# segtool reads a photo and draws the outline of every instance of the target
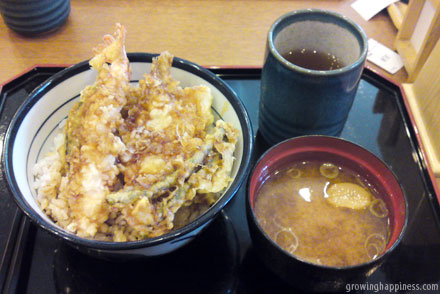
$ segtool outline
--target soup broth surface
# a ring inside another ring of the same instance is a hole
[[[345,168],[328,163],[314,162],[308,162],[292,163],[287,167],[277,171],[268,178],[257,193],[254,206],[254,211],[257,218],[264,231],[277,243],[286,250],[304,260],[321,265],[344,267],[363,263],[375,258],[383,252],[388,240],[389,223],[388,210],[374,189],[365,179]],[[335,205],[340,202],[328,201],[332,197],[327,192],[332,191],[331,186],[337,184],[346,187],[360,188],[368,192],[364,195],[357,195],[355,191],[349,191],[344,195],[336,195],[342,204],[347,199],[356,204],[360,202],[363,206],[358,205],[353,208]],[[367,205],[362,204],[362,200],[368,199]]]

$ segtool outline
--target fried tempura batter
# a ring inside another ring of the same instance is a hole
[[[130,84],[129,64],[124,47],[125,30],[118,24],[115,36],[104,36],[105,43],[98,48],[90,64],[98,73],[95,83],[82,91],[80,99],[70,112],[61,136],[56,139],[57,152],[50,153],[35,165],[36,186],[41,207],[58,225],[82,237],[116,241],[136,240],[161,235],[173,229],[174,216],[180,207],[190,205],[195,201],[212,205],[231,180],[229,176],[233,165],[233,154],[238,135],[237,130],[223,120],[215,120],[211,110],[213,98],[208,87],[204,86],[182,88],[170,73],[173,56],[166,51],[155,59],[150,73],[136,85]]]

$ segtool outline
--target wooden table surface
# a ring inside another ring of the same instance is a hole
[[[271,24],[280,16],[292,10],[306,8],[321,8],[339,12],[351,18],[364,28],[368,38],[372,38],[391,48],[397,31],[385,10],[367,22],[360,17],[350,6],[354,1],[331,0],[319,1],[235,1],[231,0],[215,1],[210,0],[190,1],[167,0],[161,1],[123,0],[71,0],[71,12],[66,23],[55,32],[39,37],[23,37],[8,29],[0,17],[0,85],[33,66],[37,64],[56,64],[69,65],[88,59],[92,56],[92,48],[98,44],[104,34],[113,33],[115,23],[119,22],[127,28],[126,52],[152,52],[157,53],[166,50],[177,56],[205,66],[262,66],[267,32]],[[404,68],[393,76],[368,62],[367,65],[399,83],[404,82],[407,76]]]

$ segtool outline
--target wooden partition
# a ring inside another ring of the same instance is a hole
[[[405,68],[408,73],[408,82],[413,82],[416,78],[438,40],[440,36],[440,0],[410,0],[399,29],[394,46],[402,58]]]
[[[417,129],[425,147],[427,157],[438,183],[440,184],[440,41],[437,41],[430,55],[421,69],[413,83],[404,83],[403,87],[413,114]]]

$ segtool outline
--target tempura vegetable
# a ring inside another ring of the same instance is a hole
[[[213,98],[209,87],[203,85],[184,88],[171,75],[173,56],[166,51],[153,60],[151,71],[137,84],[130,83],[130,66],[125,50],[125,29],[118,23],[115,36],[104,36],[104,43],[95,49],[95,55],[90,61],[90,65],[98,73],[95,82],[82,91],[79,100],[71,110],[60,134],[56,138],[55,151],[47,154],[34,166],[35,186],[41,208],[58,225],[79,236],[92,239],[114,241],[127,241],[159,236],[173,229],[175,215],[181,207],[203,202],[208,207],[214,203],[231,181],[230,173],[233,167],[235,146],[238,139],[238,131],[231,125],[215,117],[211,109]]]

